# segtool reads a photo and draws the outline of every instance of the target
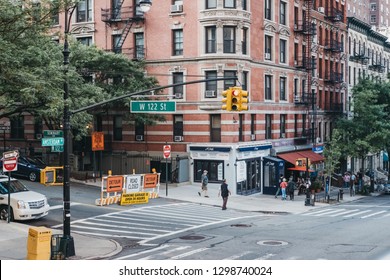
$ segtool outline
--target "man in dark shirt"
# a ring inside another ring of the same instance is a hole
[[[220,187],[220,190],[218,196],[222,196],[223,202],[222,206],[222,210],[226,210],[227,209],[226,206],[229,194],[230,195],[232,194],[228,188],[228,184],[226,183],[226,179],[224,179]]]

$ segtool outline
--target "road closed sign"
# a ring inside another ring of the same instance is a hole
[[[164,145],[163,148],[163,155],[165,159],[170,158],[171,156],[171,146],[169,145]]]

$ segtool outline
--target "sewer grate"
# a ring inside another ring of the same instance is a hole
[[[258,245],[273,246],[283,246],[288,244],[288,243],[284,241],[272,240],[263,240],[265,241],[261,241],[257,242]]]
[[[198,235],[189,235],[185,236],[179,237],[179,239],[186,240],[200,240],[205,238],[204,236]]]
[[[251,225],[249,224],[232,224],[231,227],[251,227]]]

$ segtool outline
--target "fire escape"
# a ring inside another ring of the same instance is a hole
[[[297,92],[295,95],[294,100],[295,105],[300,106],[304,106],[306,109],[306,114],[307,118],[303,124],[302,138],[306,138],[306,141],[310,139],[312,143],[315,143],[315,129],[317,114],[316,93],[315,89],[312,89],[313,81],[313,71],[317,68],[316,57],[311,54],[317,50],[317,45],[313,44],[314,37],[317,33],[316,24],[312,21],[311,10],[313,6],[313,0],[304,0],[306,10],[303,11],[302,20],[297,22],[294,26],[295,33],[301,34],[305,43],[302,47],[301,56],[297,57],[296,58],[295,68],[306,72],[306,80],[301,92]]]
[[[337,115],[343,113],[343,103],[336,98],[337,94],[340,95],[340,91],[344,82],[343,74],[340,69],[340,64],[341,58],[343,54],[343,45],[339,37],[339,25],[343,20],[343,12],[335,7],[334,7],[332,3],[328,3],[325,14],[325,19],[331,22],[334,28],[333,32],[331,32],[329,38],[326,38],[324,47],[324,51],[326,52],[330,59],[329,67],[326,67],[324,81],[328,88],[332,89],[330,93],[330,100],[325,103],[324,111],[326,114]]]
[[[119,38],[113,42],[113,51],[116,53],[123,53],[124,51],[122,47],[134,23],[143,23],[145,19],[144,14],[138,7],[123,7],[124,0],[113,3],[116,3],[114,7],[110,9],[101,9],[102,21],[111,27],[114,27],[118,29],[122,29],[122,31]],[[143,52],[145,50],[137,50],[137,49],[130,54],[136,59],[144,57]]]

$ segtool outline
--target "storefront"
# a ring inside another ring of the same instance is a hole
[[[190,181],[194,183],[200,183],[201,177],[203,170],[208,170],[209,182],[210,187],[219,187],[223,179],[227,179],[232,194],[243,195],[247,195],[257,193],[262,193],[263,189],[263,158],[268,156],[272,147],[270,143],[254,142],[250,144],[216,144],[212,145],[192,144],[188,145],[188,151],[190,155]]]

